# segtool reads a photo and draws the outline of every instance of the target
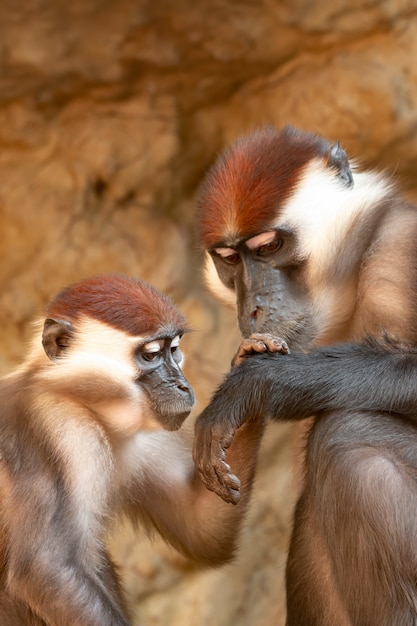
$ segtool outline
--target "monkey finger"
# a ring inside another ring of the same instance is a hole
[[[229,502],[232,504],[237,505],[241,498],[241,494],[240,491],[239,491],[231,489],[229,491],[230,498]]]
[[[224,461],[225,453],[221,450],[214,453],[211,449],[203,448],[198,455],[195,455],[195,465],[201,479],[207,488],[215,492],[215,487],[219,481],[218,476],[225,472],[224,467],[227,466],[226,472],[230,470]]]
[[[236,475],[230,473],[226,476],[225,476],[223,480],[225,487],[227,487],[229,491],[235,494],[240,494],[240,480],[239,479]]]
[[[221,464],[217,464],[214,468],[216,473],[217,478],[220,483],[231,489],[240,490],[240,480],[236,475],[232,473],[229,465],[224,464],[222,468]]]
[[[266,334],[258,333],[253,333],[249,338],[249,340],[253,340],[259,343],[263,343],[268,351],[273,353],[278,352],[284,354],[289,354],[289,349],[288,345],[285,340],[270,333],[264,333]]]
[[[225,468],[226,472],[222,474],[222,479],[224,483],[225,484],[230,488],[237,490],[240,490],[240,480],[235,474],[231,473],[231,469],[229,465],[225,465]]]
[[[289,354],[290,352],[288,345],[285,340],[281,339],[275,339],[269,344],[268,345],[268,350],[271,352],[277,352],[283,354]]]
[[[218,488],[220,489],[212,490],[216,495],[220,497],[226,503],[235,505],[239,502],[240,498],[240,493],[236,491],[230,489],[230,490],[226,488]]]
[[[223,462],[224,463],[217,463],[213,466],[217,475],[218,485],[218,489],[216,489],[216,493],[226,501],[235,504],[240,500],[240,480],[235,474],[231,473],[231,469],[229,465]]]
[[[242,341],[235,356],[232,361],[232,366],[240,365],[246,358],[250,354],[266,352],[268,348],[263,341],[253,339],[249,338]]]
[[[240,491],[220,485],[218,485],[215,489],[211,489],[214,493],[222,499],[225,503],[236,505],[240,501],[241,497]]]
[[[269,333],[261,334],[263,333],[254,333],[248,338],[244,339],[240,345],[236,354],[232,361],[232,367],[241,364],[249,354],[262,353],[266,352],[287,354],[290,352],[286,341]]]
[[[241,497],[240,490],[228,486],[221,483],[218,483],[215,489],[211,489],[224,501],[235,505],[239,502]]]
[[[230,490],[238,491],[240,486],[240,480],[231,473],[231,467],[220,458],[214,456],[209,466],[206,465],[200,472],[200,476],[207,489],[214,492],[224,500],[228,502],[231,501],[230,494]],[[236,500],[236,496],[233,496],[232,500]]]
[[[217,474],[214,472],[211,474],[204,474],[202,477],[202,481],[207,489],[211,491],[221,498],[227,502],[231,502],[232,500],[229,488],[222,483]]]

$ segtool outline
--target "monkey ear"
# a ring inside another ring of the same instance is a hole
[[[57,359],[70,344],[75,331],[73,326],[69,321],[50,318],[45,319],[42,337],[42,342],[46,355],[53,361]]]
[[[338,177],[342,180],[347,187],[353,187],[353,178],[348,159],[346,152],[341,148],[339,142],[337,142],[330,147],[329,154],[329,158],[328,162],[330,167],[336,169]]]

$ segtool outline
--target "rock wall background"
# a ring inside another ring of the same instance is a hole
[[[194,235],[195,195],[200,180],[220,149],[240,135],[264,123],[293,124],[340,140],[349,154],[366,164],[394,171],[411,199],[417,197],[417,9],[414,0],[121,0],[19,0],[0,2],[0,370],[3,374],[23,355],[32,318],[40,313],[47,299],[64,285],[94,272],[119,271],[139,275],[171,295],[188,317],[195,332],[186,338],[187,372],[202,408],[229,363],[238,341],[233,313],[218,306],[201,284],[201,255]],[[237,562],[220,571],[197,572],[164,545],[133,535],[130,529],[117,533],[113,541],[115,555],[121,564],[138,625],[280,626],[284,624],[283,568],[294,494],[291,475],[291,434],[286,426],[270,426],[261,453],[256,491]]]

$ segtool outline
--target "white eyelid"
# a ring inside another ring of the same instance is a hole
[[[269,232],[262,233],[251,238],[245,241],[245,245],[251,250],[255,249],[273,242],[276,237],[276,231],[267,231]]]
[[[215,248],[214,250],[217,254],[223,258],[226,258],[233,255],[237,253],[236,250],[235,250],[231,248]]]
[[[181,337],[178,335],[174,337],[171,343],[171,348],[174,348],[179,346]]]
[[[161,350],[163,346],[163,341],[153,341],[148,343],[143,346],[143,351],[147,353],[155,353],[161,351]]]

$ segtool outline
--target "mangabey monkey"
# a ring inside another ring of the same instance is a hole
[[[263,426],[251,424],[240,432],[231,453],[243,487],[243,496],[236,511],[204,487],[195,472],[190,447],[178,430],[194,404],[194,393],[180,370],[183,359],[179,345],[187,324],[170,300],[142,281],[117,275],[90,278],[64,289],[48,306],[42,330],[35,335],[31,353],[23,365],[0,381],[2,404],[0,411],[0,558],[0,625],[9,626],[129,626],[119,581],[105,546],[106,533],[116,514],[121,512],[153,529],[191,559],[214,566],[232,558],[238,529],[247,504],[257,448]],[[238,498],[239,481],[231,477]]]
[[[217,161],[203,184],[200,199],[200,235],[207,253],[209,281],[214,292],[236,303],[240,329],[246,339],[253,333],[273,333],[287,341],[293,356],[251,355],[230,374],[196,424],[195,457],[206,485],[229,502],[235,499],[230,490],[228,448],[238,426],[268,417],[275,419],[298,419],[316,411],[325,411],[314,421],[306,445],[305,479],[296,510],[287,567],[287,626],[404,626],[417,625],[417,432],[413,423],[416,391],[413,375],[417,355],[386,354],[373,346],[352,348],[347,362],[319,352],[310,357],[296,352],[341,341],[382,340],[386,334],[413,348],[417,345],[417,209],[403,200],[386,177],[374,172],[356,172],[342,149],[317,136],[286,127],[282,132],[269,127],[240,140]],[[251,350],[275,349],[256,335],[242,348],[240,357]],[[401,410],[403,401],[408,419],[384,412]],[[338,378],[329,377],[335,368]]]

